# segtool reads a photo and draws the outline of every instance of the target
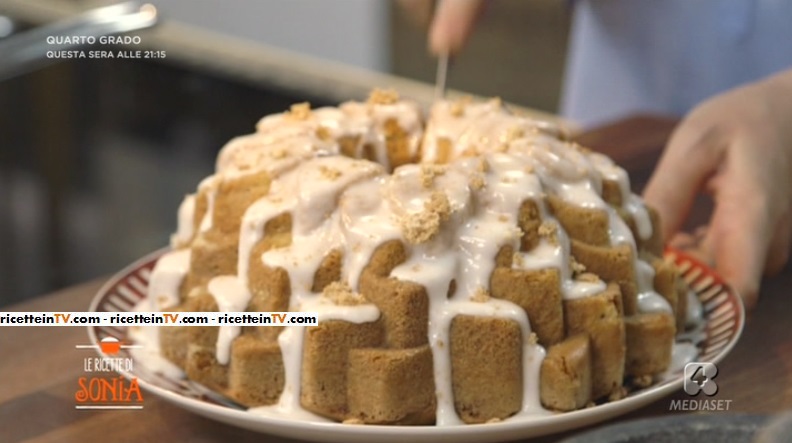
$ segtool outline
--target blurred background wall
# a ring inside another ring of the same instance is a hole
[[[212,168],[217,151],[231,137],[251,131],[260,116],[285,109],[291,103],[308,99],[316,106],[337,103],[335,99],[293,89],[287,91],[231,75],[245,65],[228,66],[229,76],[201,68],[201,64],[183,65],[173,53],[164,60],[136,60],[68,61],[0,83],[0,306],[114,272],[147,253],[164,246],[175,227],[177,205]],[[184,23],[205,30],[326,60],[433,83],[436,63],[427,53],[425,28],[411,21],[393,1],[381,0],[152,0],[164,21]],[[565,0],[493,0],[467,50],[453,62],[448,87],[486,96],[496,96],[524,106],[552,112],[556,109],[563,70],[569,18]],[[36,25],[31,17],[45,17],[40,11],[82,8],[109,2],[86,0],[0,0],[0,16],[8,16],[19,30]]]

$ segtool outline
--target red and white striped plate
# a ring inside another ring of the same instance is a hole
[[[362,426],[346,425],[328,421],[311,421],[265,417],[246,412],[238,406],[183,379],[173,379],[152,371],[135,361],[134,370],[123,375],[137,378],[140,385],[149,392],[194,413],[236,426],[264,433],[321,442],[401,442],[407,440],[414,442],[492,442],[529,438],[578,428],[619,416],[658,400],[680,389],[683,383],[683,368],[677,368],[661,377],[661,381],[650,387],[632,392],[623,399],[577,411],[525,419],[508,420],[496,423],[447,427],[425,426],[404,427],[369,425]],[[680,251],[668,250],[665,256],[676,263],[686,281],[702,303],[704,322],[695,330],[682,335],[687,338],[696,337],[698,352],[697,361],[718,363],[736,344],[744,326],[745,314],[741,299],[716,273],[694,258]],[[98,312],[128,312],[146,296],[149,278],[156,261],[167,250],[163,249],[142,258],[113,276],[99,291],[89,309]],[[88,330],[92,344],[98,345],[103,337],[112,336],[124,341],[128,340],[125,327],[90,326]],[[127,350],[121,348],[120,357],[131,357]]]

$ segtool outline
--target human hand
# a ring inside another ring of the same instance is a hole
[[[674,132],[644,194],[646,201],[661,213],[664,237],[674,243],[690,243],[691,237],[677,233],[688,214],[696,194],[701,191],[711,193],[716,204],[707,230],[699,230],[698,253],[716,269],[737,291],[750,308],[756,303],[762,272],[772,273],[781,270],[788,260],[792,230],[790,209],[792,205],[792,124],[792,70],[762,81],[726,92],[702,103],[683,120]]]
[[[485,0],[438,0],[431,22],[429,33],[429,50],[437,56],[446,52],[452,55],[458,53],[464,46],[471,34],[477,21],[485,7]],[[426,0],[398,0],[402,7],[415,21],[424,22],[427,16],[426,7],[432,3]]]

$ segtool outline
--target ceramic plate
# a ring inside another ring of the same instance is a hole
[[[321,442],[449,442],[487,442],[515,440],[565,431],[603,421],[626,413],[658,400],[680,389],[683,383],[683,367],[673,368],[663,375],[660,382],[648,388],[635,391],[623,399],[577,411],[525,419],[521,418],[488,424],[445,427],[425,426],[404,426],[346,425],[328,421],[312,421],[272,418],[251,414],[204,392],[185,380],[171,378],[151,371],[136,361],[133,372],[124,375],[137,378],[141,387],[169,402],[200,415],[239,427],[264,433]],[[716,273],[696,260],[679,251],[667,251],[667,258],[674,261],[703,306],[703,321],[695,331],[686,334],[677,341],[694,338],[698,349],[697,361],[718,363],[733,348],[741,333],[744,323],[744,308],[738,295],[730,289]],[[117,312],[129,311],[146,296],[148,281],[156,260],[166,250],[162,250],[144,257],[118,273],[102,287],[92,302],[90,310]],[[103,337],[110,336],[125,340],[128,332],[122,327],[89,326],[89,337],[96,346]],[[121,357],[131,357],[127,349],[121,349]]]

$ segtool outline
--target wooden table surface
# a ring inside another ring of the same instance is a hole
[[[89,343],[86,329],[79,327],[1,327],[0,332],[0,442],[159,442],[164,441],[187,442],[271,442],[287,440],[246,431],[195,415],[163,401],[151,394],[145,395],[144,409],[119,411],[109,410],[92,411],[76,410],[74,398],[78,378],[83,375],[83,352],[76,350],[75,345]],[[731,353],[719,366],[717,399],[731,400],[731,411],[737,413],[773,413],[792,408],[792,318],[792,271],[788,267],[780,275],[764,280],[760,304],[749,316],[743,336]],[[673,125],[672,120],[644,117],[637,117],[582,135],[580,140],[610,154],[630,171],[635,186],[642,187]],[[84,311],[103,282],[96,280],[6,308],[11,311]],[[688,398],[682,391],[623,417],[608,422],[633,418],[668,415],[671,400]],[[551,442],[578,431],[531,441]]]

